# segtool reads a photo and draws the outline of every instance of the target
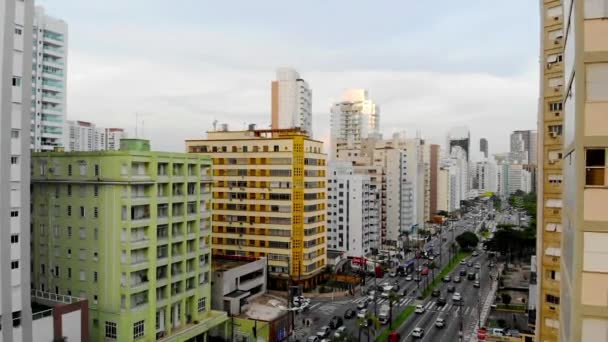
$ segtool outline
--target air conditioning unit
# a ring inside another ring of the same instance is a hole
[[[548,159],[548,164],[552,164],[551,165],[556,163],[556,160],[552,159],[550,159],[549,161]]]
[[[549,69],[551,69],[551,67],[553,63],[550,62],[546,64],[546,68]]]
[[[558,136],[558,132],[554,131],[552,131],[549,133],[552,138],[556,138]]]

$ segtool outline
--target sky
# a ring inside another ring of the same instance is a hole
[[[381,108],[380,130],[386,136],[401,130],[413,138],[418,132],[430,142],[443,144],[448,130],[454,126],[469,126],[474,150],[479,150],[479,137],[489,138],[490,153],[507,152],[511,130],[536,129],[539,37],[538,5],[535,1],[447,0],[424,1],[406,0],[311,0],[299,2],[272,0],[253,1],[165,0],[106,0],[102,1],[38,0],[49,15],[65,20],[69,24],[67,116],[69,120],[91,121],[102,127],[125,127],[133,137],[138,120],[139,136],[151,139],[153,150],[184,151],[184,139],[203,138],[215,120],[229,124],[231,129],[242,129],[250,122],[266,128],[270,123],[270,84],[278,67],[294,67],[311,86],[313,93],[313,138],[329,141],[329,111],[332,103],[340,100],[342,93],[348,88],[367,88],[370,96]]]

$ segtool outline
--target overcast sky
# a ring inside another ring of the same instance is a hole
[[[491,0],[383,1],[333,0],[283,1],[277,0],[241,1],[175,0],[107,0],[101,1],[39,0],[49,15],[64,19],[69,24],[68,89],[68,119],[92,121],[103,127],[125,127],[133,135],[137,112],[144,123],[144,136],[151,139],[154,150],[183,151],[185,138],[202,138],[214,121],[230,123],[231,128],[242,128],[247,123],[257,123],[260,128],[270,124],[270,83],[278,66],[295,67],[313,89],[313,128],[317,139],[329,140],[329,107],[348,88],[365,88],[381,108],[381,130],[386,136],[397,130],[414,137],[418,130],[431,142],[444,143],[447,130],[453,126],[468,125],[471,130],[473,150],[478,150],[479,137],[488,137],[491,153],[507,151],[509,132],[518,129],[535,129],[538,91],[538,3],[530,0],[495,1]]]

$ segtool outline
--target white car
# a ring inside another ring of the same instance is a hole
[[[443,328],[445,325],[445,319],[441,317],[438,317],[435,322],[435,326],[438,328]]]
[[[413,279],[412,275],[410,274],[411,275],[407,275],[405,279],[407,281],[412,281]]]
[[[364,318],[367,312],[367,309],[362,309],[358,312],[357,317],[360,318]]]
[[[452,297],[452,300],[455,302],[459,302],[461,299],[461,294],[457,292],[455,292]]]
[[[334,337],[337,338],[341,337],[345,332],[346,331],[346,327],[344,326],[340,326],[336,331],[334,334]]]
[[[481,267],[480,263],[475,263],[474,268],[476,269],[480,269]]]
[[[416,305],[415,312],[416,313],[420,314],[424,313],[425,310],[423,306],[421,305]]]
[[[416,327],[412,332],[412,336],[416,338],[420,338],[423,337],[424,333],[424,329],[419,327]]]

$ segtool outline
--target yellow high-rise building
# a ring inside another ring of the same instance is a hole
[[[561,76],[551,76],[546,70],[542,97],[546,99],[551,90],[549,81],[560,78],[562,92],[561,101],[556,105],[563,119],[563,128],[552,130],[547,116],[551,117],[551,112],[545,112],[542,122],[545,152],[543,190],[544,197],[539,200],[539,211],[545,215],[539,218],[539,247],[537,251],[541,261],[539,271],[540,289],[537,325],[538,341],[583,341],[608,342],[608,38],[608,0],[563,0],[559,10],[550,11],[561,4],[557,1],[544,1],[543,17],[546,25],[554,13],[563,13],[563,18],[554,19],[565,23],[558,36],[563,47],[557,55],[563,63]],[[560,136],[560,145],[553,147],[549,142],[553,135]],[[544,39],[545,51],[552,40]],[[558,165],[564,172],[554,171]],[[545,29],[546,35],[554,31]]]
[[[208,132],[207,139],[185,141],[188,152],[209,155],[213,158],[214,189],[213,194],[213,254],[240,257],[268,257],[269,288],[285,289],[288,284],[301,284],[306,289],[313,287],[319,282],[326,264],[326,156],[322,150],[322,142],[311,139],[299,129],[252,130],[230,132],[226,129]]]
[[[563,8],[560,0],[540,0],[541,12],[540,90],[538,124],[538,164],[537,188],[538,200],[537,231],[537,273],[538,295],[536,307],[536,341],[557,341],[559,333],[560,291],[560,251],[562,224],[562,188],[563,176],[562,167],[563,143],[562,139],[564,110],[563,105],[564,74],[563,61],[564,34],[563,25]]]

